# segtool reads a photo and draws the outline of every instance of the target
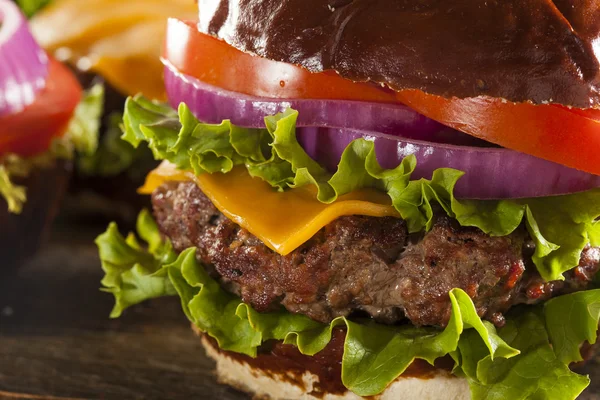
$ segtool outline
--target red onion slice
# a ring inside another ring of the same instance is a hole
[[[374,142],[378,161],[386,168],[394,168],[406,155],[413,154],[417,157],[417,167],[412,176],[414,179],[425,178],[430,179],[434,169],[449,167],[466,172],[455,187],[456,198],[488,199],[525,198],[546,196],[583,191],[600,186],[600,177],[521,153],[503,148],[481,148],[432,143],[415,140],[406,140],[383,134],[345,129],[325,128],[305,128],[297,128],[297,138],[308,154],[328,169],[334,171],[343,151],[352,140],[359,138],[365,138]]]
[[[329,169],[335,171],[343,151],[352,140],[362,138],[374,141],[378,160],[385,168],[392,168],[398,165],[405,156],[413,153],[417,158],[417,166],[413,178],[430,178],[435,169],[448,167],[458,169],[467,173],[458,181],[455,191],[456,198],[493,199],[538,197],[583,191],[600,186],[600,176],[572,169],[558,164],[504,148],[478,147],[463,145],[473,142],[402,105],[332,100],[287,100],[259,98],[223,90],[178,72],[166,63],[165,82],[170,103],[175,107],[183,101],[199,120],[215,124],[227,118],[239,126],[264,128],[264,116],[274,114],[291,107],[299,111],[297,135],[299,141],[310,156]]]
[[[299,112],[298,126],[347,128],[378,132],[396,136],[400,131],[403,137],[437,142],[481,146],[490,146],[491,144],[443,125],[418,113],[406,106],[398,104],[337,100],[308,100],[300,99],[290,100],[256,97],[224,90],[202,82],[197,79],[179,72],[167,60],[163,60],[165,67],[165,82],[168,93],[174,93],[169,98],[179,99],[184,94],[187,106],[196,113],[196,117],[203,121],[216,123],[228,119],[238,126],[264,128],[264,116],[279,113],[290,107]],[[174,109],[179,105],[172,102]]]
[[[46,54],[38,45],[29,31],[26,19],[17,6],[9,0],[0,0],[0,116],[20,111],[33,102],[38,92],[45,87],[46,78],[48,74],[48,58]]]

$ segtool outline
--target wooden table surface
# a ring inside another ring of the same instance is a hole
[[[161,299],[134,307],[118,319],[110,320],[108,316],[113,303],[112,296],[99,291],[99,283],[102,275],[93,238],[97,232],[79,228],[72,231],[63,230],[55,233],[50,243],[35,258],[19,269],[16,276],[0,278],[0,399],[203,399],[248,400],[248,396],[217,384],[212,374],[213,364],[204,354],[198,339],[194,335],[176,299]]]
[[[161,299],[134,307],[119,319],[109,320],[108,315],[112,306],[112,296],[99,291],[99,282],[102,276],[95,248],[90,242],[98,231],[63,226],[58,228],[49,244],[32,260],[25,265],[13,276],[0,278],[0,399],[193,399],[249,400],[249,396],[217,384],[212,375],[213,363],[205,356],[197,338],[193,335],[176,299]],[[587,390],[582,400],[600,400],[600,360],[594,360],[585,370],[597,384]]]

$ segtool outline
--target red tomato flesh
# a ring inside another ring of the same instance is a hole
[[[175,68],[206,83],[228,90],[249,95],[272,98],[288,98],[339,99],[384,102],[395,102],[395,93],[391,90],[369,83],[356,83],[343,78],[334,72],[312,73],[304,68],[251,55],[238,50],[224,42],[199,32],[194,23],[170,19],[168,25],[164,56]]]
[[[65,131],[76,107],[81,100],[82,92],[81,87],[73,73],[66,67],[54,59],[50,59],[49,70],[46,86],[37,96],[33,103],[20,112],[0,117],[0,154],[9,153],[14,153],[24,156],[32,156],[43,152],[48,149],[53,138],[61,136]]]

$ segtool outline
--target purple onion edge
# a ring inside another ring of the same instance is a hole
[[[318,155],[319,144],[307,145],[306,130],[320,130],[321,136],[312,140],[325,140],[337,130],[342,130],[350,137],[369,137],[377,143],[393,141],[395,145],[395,157],[381,159],[382,155],[378,152],[378,160],[385,168],[392,168],[400,163],[403,157],[411,153],[405,150],[412,145],[415,149],[427,153],[417,157],[417,168],[413,174],[413,178],[430,178],[434,170],[440,168],[454,168],[465,172],[465,176],[459,179],[455,188],[455,196],[460,199],[511,199],[541,197],[573,193],[600,187],[600,176],[577,170],[549,161],[505,148],[484,148],[437,143],[394,136],[377,132],[311,124],[299,124],[298,137],[310,156],[330,169],[334,169],[336,164],[331,155],[335,142],[327,147],[329,156]],[[265,99],[223,90],[176,71],[172,66],[166,65],[165,72],[165,82],[170,103],[176,108],[181,102],[185,103],[196,117],[208,123],[218,123],[225,119],[231,119],[233,123],[250,128],[262,128],[265,124],[257,124],[255,116],[239,115],[239,108],[231,103],[241,103],[250,104],[255,112],[255,105],[268,104],[279,112],[288,107],[300,102],[307,103],[312,102],[350,104],[359,102],[332,100],[299,100]],[[233,118],[220,118],[220,113],[233,110]],[[435,154],[441,162],[431,162],[432,155],[440,150],[444,155]],[[338,160],[341,154],[338,148],[334,158]],[[469,173],[468,169],[475,169],[477,174]],[[216,106],[225,111],[215,112]],[[458,153],[461,157],[447,157]],[[472,155],[476,155],[476,159],[471,161]],[[389,142],[383,149],[389,149]]]
[[[39,46],[30,32],[26,18],[15,4],[9,1],[0,1],[0,22],[10,18],[15,18],[17,26],[14,32],[5,38],[4,42],[0,43],[0,60],[4,60],[0,65],[0,116],[16,113],[33,103],[38,93],[45,88],[49,70],[49,60],[43,49]],[[2,27],[6,28],[7,24],[0,24],[0,37],[2,37]]]

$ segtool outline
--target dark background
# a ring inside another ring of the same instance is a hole
[[[51,240],[38,255],[13,274],[0,276],[0,399],[203,399],[248,400],[248,396],[216,383],[212,374],[213,364],[205,355],[198,340],[191,331],[177,299],[160,299],[134,307],[119,319],[110,320],[108,316],[113,304],[112,296],[98,291],[102,274],[93,240],[101,228],[60,223],[55,228]],[[600,400],[600,359],[591,362],[585,370],[597,384],[589,388],[583,396],[585,400]]]

